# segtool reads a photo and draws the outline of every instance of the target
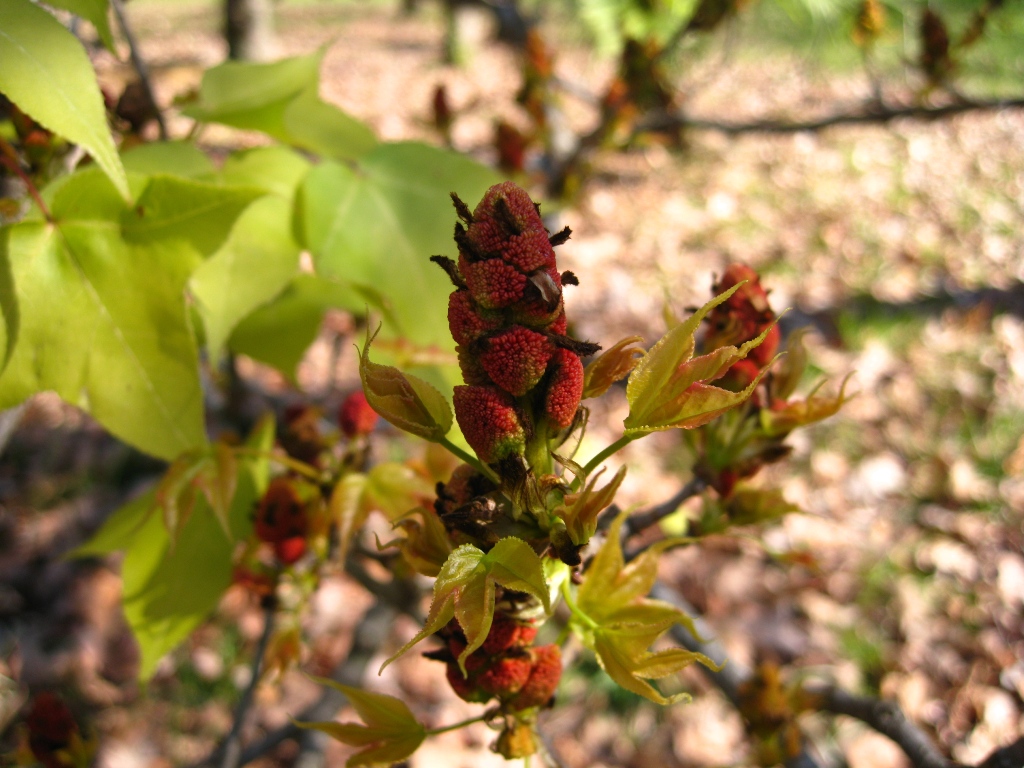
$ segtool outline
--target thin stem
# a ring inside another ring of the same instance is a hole
[[[438,442],[456,456],[466,463],[475,468],[479,472],[487,477],[497,484],[500,484],[500,479],[496,473],[473,456],[463,449],[453,443],[446,437],[442,437]]]
[[[575,479],[572,484],[573,489],[576,490],[587,476],[609,457],[613,455],[634,440],[643,435],[640,434],[629,434],[627,433],[613,443],[606,447],[594,457],[584,466],[582,474]]]
[[[137,42],[127,20],[123,5],[123,0],[110,0],[110,5],[117,19],[129,48],[130,58],[138,76],[144,93],[152,108],[158,127],[160,140],[164,141],[168,140],[168,133],[163,116],[157,104],[152,87],[148,68],[139,51]]]
[[[53,223],[54,218],[43,200],[36,186],[32,180],[21,167],[19,159],[15,149],[0,135],[0,162],[21,179],[30,195],[43,214],[47,222]]]
[[[241,447],[235,447],[234,451],[237,455],[248,456],[256,458],[265,458],[277,463],[286,468],[308,478],[318,482],[322,479],[321,474],[308,464],[276,453]]]
[[[263,659],[273,631],[276,602],[271,595],[266,602],[264,613],[264,627],[251,666],[251,678],[245,691],[235,710],[232,728],[224,743],[221,768],[238,768],[242,754],[241,737],[241,730],[252,702],[255,690],[259,680]]]
[[[487,713],[453,724],[433,729],[426,729],[426,735],[431,736],[441,734],[459,729],[478,722],[483,722],[488,717]]]

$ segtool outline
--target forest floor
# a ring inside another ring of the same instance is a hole
[[[707,300],[715,274],[737,259],[760,269],[776,310],[792,307],[792,323],[814,326],[806,341],[814,370],[833,391],[849,372],[856,395],[835,418],[795,435],[791,457],[758,479],[779,486],[802,513],[666,555],[661,576],[696,606],[738,664],[778,660],[792,677],[834,680],[850,690],[893,698],[953,758],[971,764],[1024,733],[1024,111],[1006,110],[928,123],[906,121],[783,136],[690,133],[681,153],[657,145],[600,156],[576,203],[558,212],[573,236],[559,251],[560,265],[581,277],[566,299],[578,335],[606,345],[636,333],[651,342],[664,332],[663,304],[680,313]],[[0,465],[0,677],[29,682],[74,678],[93,710],[103,768],[186,765],[202,758],[226,731],[261,627],[261,611],[242,590],[229,590],[216,617],[163,663],[147,689],[136,684],[137,653],[121,616],[117,559],[80,564],[63,558],[126,496],[121,478],[156,468],[110,441],[88,418],[42,395],[30,403]],[[433,89],[443,82],[456,112],[454,147],[493,165],[493,121],[524,122],[514,97],[521,80],[518,54],[502,46],[481,43],[463,69],[441,64],[443,26],[431,12],[401,18],[389,4],[280,7],[281,54],[296,55],[326,44],[321,95],[370,124],[384,140],[437,140],[429,114]],[[739,715],[696,669],[679,678],[694,702],[661,709],[616,688],[579,647],[568,646],[575,663],[560,687],[558,707],[540,721],[550,748],[566,768],[752,765],[753,754]],[[724,46],[705,55],[684,77],[691,114],[728,120],[819,112],[865,98],[869,86],[861,73],[822,72],[788,55],[752,56]],[[163,105],[198,85],[201,71],[225,56],[214,14],[182,5],[132,4],[129,9]],[[313,669],[343,655],[370,599],[344,576],[327,578],[302,625]],[[669,498],[688,477],[679,435],[662,432],[621,454],[630,468],[621,501],[647,506]],[[404,694],[435,722],[454,722],[477,713],[447,690],[442,666],[411,654],[369,684]],[[850,768],[897,768],[908,764],[891,742],[852,721],[808,717],[802,723],[834,765],[842,754]],[[505,764],[488,750],[494,734],[479,726],[432,739],[409,761],[415,767],[475,768]],[[247,739],[281,725],[318,695],[318,687],[295,669],[259,689]],[[612,69],[574,40],[557,43],[557,73],[596,94]],[[356,382],[354,358],[344,355],[339,371],[325,370],[326,335],[300,368],[300,384],[311,393]],[[627,406],[623,395],[592,415],[588,439],[594,446],[616,437]],[[563,106],[572,126],[593,121],[594,107],[567,94]],[[113,88],[125,78],[124,66],[99,53],[100,76]],[[259,760],[258,765],[291,765],[296,747],[286,743]],[[213,150],[252,138],[210,130],[201,137]],[[680,531],[701,504],[696,498],[671,523]],[[326,764],[338,765],[348,751],[331,744]],[[172,117],[172,134],[188,131],[188,120]],[[395,638],[412,635],[412,624],[398,622]]]

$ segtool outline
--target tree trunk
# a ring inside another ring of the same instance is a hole
[[[235,60],[266,61],[276,58],[277,44],[274,28],[273,0],[225,0],[225,35],[228,45],[230,58]]]

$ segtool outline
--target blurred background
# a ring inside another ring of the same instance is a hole
[[[770,478],[803,513],[786,515],[748,535],[722,537],[664,559],[662,580],[679,587],[739,664],[778,663],[795,677],[825,673],[848,690],[893,699],[954,759],[971,765],[1024,733],[1024,6],[1019,0],[950,0],[925,4],[868,0],[494,0],[490,2],[248,0],[132,0],[123,7],[171,137],[184,137],[194,126],[175,106],[198,88],[204,70],[229,57],[267,60],[324,50],[320,94],[390,141],[414,139],[453,148],[516,179],[543,201],[551,229],[573,229],[558,258],[581,279],[565,298],[577,335],[605,345],[636,333],[651,342],[665,332],[665,306],[678,315],[708,300],[715,276],[736,260],[756,268],[787,331],[805,327],[810,366],[803,392],[823,379],[833,393],[849,372],[855,396],[833,417],[793,437],[791,459],[772,468]],[[228,727],[260,629],[258,608],[241,590],[229,590],[216,617],[163,662],[147,688],[136,684],[138,656],[121,614],[117,558],[69,561],[62,555],[85,539],[156,463],[116,442],[81,413],[42,394],[18,413],[0,460],[0,683],[10,686],[0,721],[5,728],[16,704],[13,681],[75,680],[100,741],[99,764],[111,768],[187,765],[204,757]],[[590,660],[570,666],[543,732],[564,766],[737,766],[757,764],[757,748],[725,696],[693,669],[677,682],[695,701],[664,710],[619,689]],[[368,601],[343,575],[327,578],[302,626],[305,664],[324,669],[345,653]],[[688,470],[678,434],[660,434],[628,447],[622,503],[648,505],[671,497]],[[336,340],[353,328],[350,315],[333,311],[297,370],[297,386],[316,400],[357,385],[355,354]],[[863,768],[911,765],[891,742],[850,719],[805,721],[829,765]],[[389,669],[383,683],[448,721],[473,713],[444,686],[442,667],[411,655]],[[92,53],[103,89],[140,138],[155,138],[158,128],[125,88],[138,80],[121,39],[118,58],[98,46]],[[504,765],[487,747],[493,736],[480,727],[430,740],[409,762],[413,767]],[[317,695],[317,687],[294,669],[258,692],[255,732],[280,726]],[[592,416],[586,440],[596,447],[618,437],[627,405],[615,390]],[[208,124],[197,139],[213,155],[264,141],[257,133]],[[240,357],[238,370],[270,391],[291,391],[284,377]],[[259,757],[258,765],[294,765],[300,748],[288,742]],[[682,532],[701,506],[696,498],[668,523]],[[331,744],[325,762],[339,765],[345,748]]]

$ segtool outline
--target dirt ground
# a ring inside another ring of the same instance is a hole
[[[1024,177],[1024,111],[1004,111],[923,124],[908,122],[769,137],[694,132],[676,155],[659,145],[600,156],[576,206],[559,211],[574,236],[559,250],[560,266],[579,274],[582,284],[566,295],[578,335],[608,345],[628,335],[661,336],[665,298],[677,313],[707,300],[715,272],[737,259],[762,270],[776,310],[792,306],[791,324],[812,324],[808,345],[815,369],[834,387],[851,371],[858,395],[832,420],[793,436],[793,457],[762,476],[804,510],[767,527],[677,551],[664,559],[662,577],[699,609],[738,664],[780,659],[794,678],[832,679],[850,690],[893,697],[954,759],[972,764],[1024,733]],[[118,479],[156,469],[108,439],[87,418],[43,395],[30,403],[0,465],[0,675],[30,684],[74,677],[91,709],[103,768],[185,765],[202,758],[230,726],[230,703],[239,693],[260,628],[260,611],[244,593],[231,590],[212,622],[164,662],[148,689],[134,683],[137,654],[120,614],[118,561],[74,563],[60,556],[95,529],[126,492]],[[280,53],[293,56],[326,44],[322,95],[370,124],[383,139],[438,140],[430,125],[430,94],[443,82],[457,113],[452,139],[458,149],[493,164],[492,130],[497,117],[523,123],[513,98],[521,79],[518,55],[506,47],[481,43],[464,69],[441,64],[443,25],[430,11],[409,19],[378,3],[279,9]],[[742,721],[723,696],[694,670],[680,679],[695,700],[663,710],[617,690],[572,642],[558,706],[541,719],[548,746],[566,768],[609,766],[740,766],[754,764]],[[864,76],[823,72],[779,52],[766,60],[721,49],[686,71],[687,107],[696,115],[733,120],[769,115],[809,115],[854,102],[869,92]],[[201,71],[225,56],[214,16],[185,7],[143,4],[129,7],[163,105],[197,85]],[[344,576],[328,577],[301,628],[309,639],[308,663],[319,669],[344,656],[369,600]],[[630,467],[621,502],[648,505],[667,499],[685,479],[678,435],[663,433],[634,444],[620,456]],[[405,695],[433,723],[455,722],[478,713],[447,690],[441,666],[410,654],[369,685]],[[851,720],[809,716],[802,722],[832,765],[872,768],[909,765],[892,743]],[[480,726],[428,740],[408,763],[416,768],[503,765],[489,749],[493,734]],[[248,738],[279,726],[318,695],[317,686],[295,671],[259,689]],[[611,70],[552,23],[543,29],[557,47],[558,76],[596,94]],[[325,369],[327,337],[318,341],[300,372],[302,386],[317,393],[332,374],[344,384],[355,380],[354,362],[344,357],[334,375]],[[617,437],[626,411],[624,396],[593,414],[587,440],[595,447]],[[594,119],[593,107],[568,94],[563,104],[570,123],[583,128]],[[109,84],[124,79],[124,67],[100,52],[97,65]],[[259,760],[265,766],[293,764],[295,745],[284,745]],[[210,130],[202,137],[213,149],[250,138]],[[325,764],[339,765],[348,752],[332,743]],[[173,116],[171,130],[183,135],[190,121]],[[395,638],[411,636],[413,624],[399,621]],[[0,705],[0,729],[11,715]]]

